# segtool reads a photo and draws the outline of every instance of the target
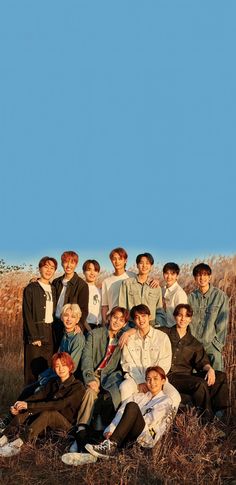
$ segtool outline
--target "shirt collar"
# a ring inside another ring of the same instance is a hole
[[[145,335],[145,338],[147,338],[147,337],[152,339],[154,333],[154,329],[150,324],[150,329],[148,333],[148,334]],[[140,333],[138,328],[135,335],[136,338],[143,339],[143,338]]]
[[[165,292],[170,292],[170,293],[175,290],[178,286],[177,280],[174,284],[169,287],[165,286]]]

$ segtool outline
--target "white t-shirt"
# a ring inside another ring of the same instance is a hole
[[[89,300],[88,311],[89,311],[86,321],[90,324],[100,324],[102,320],[101,315],[101,290],[98,288],[93,284],[88,284],[89,290]]]
[[[123,281],[131,277],[135,277],[135,274],[127,271],[122,274],[118,276],[117,276],[113,274],[109,277],[105,278],[102,284],[102,306],[108,306],[109,310],[108,311],[108,314],[112,309],[113,308],[118,305],[119,297],[119,293],[122,282]]]
[[[60,318],[62,308],[64,304],[66,290],[68,282],[68,280],[64,279],[63,278],[62,283],[63,286],[58,300],[55,314],[57,318]]]
[[[41,282],[42,281],[38,281],[40,285],[43,289],[46,295],[45,316],[45,323],[47,323],[49,324],[53,322],[53,306],[52,289],[50,284],[46,284]]]
[[[171,327],[176,324],[173,314],[173,312],[175,308],[179,303],[184,304],[188,303],[187,295],[180,285],[176,282],[168,288],[166,287],[163,288],[163,302],[166,313],[166,314],[167,327]]]

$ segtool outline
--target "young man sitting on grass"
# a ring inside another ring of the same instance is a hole
[[[84,385],[73,377],[74,364],[70,355],[64,352],[54,354],[52,358],[52,368],[58,376],[54,379],[49,381],[47,385],[39,392],[30,396],[24,401],[16,401],[11,408],[11,412],[14,418],[5,430],[4,434],[0,439],[0,456],[9,457],[13,456],[19,453],[21,448],[25,442],[35,440],[41,432],[47,428],[64,430],[68,432],[75,422],[77,414],[85,392]],[[9,443],[11,437],[15,426],[19,427],[19,436]],[[22,425],[26,428],[22,432]]]
[[[126,309],[119,307],[114,307],[110,313],[108,325],[95,329],[89,333],[83,352],[81,366],[84,381],[87,388],[83,401],[79,411],[77,420],[78,430],[76,441],[72,446],[70,451],[77,451],[77,443],[80,445],[85,442],[87,433],[87,428],[90,424],[93,416],[95,402],[99,398],[99,402],[95,403],[100,407],[99,412],[104,426],[110,423],[121,401],[119,387],[123,379],[123,373],[120,364],[121,350],[118,344],[119,336],[121,331],[126,324],[129,318],[129,313]]]
[[[130,314],[136,326],[136,330],[134,334],[130,335],[127,344],[123,346],[121,361],[122,368],[125,373],[125,378],[120,387],[121,398],[122,402],[131,396],[134,392],[147,392],[147,386],[145,380],[145,374],[147,367],[151,366],[160,365],[166,373],[170,370],[172,354],[169,337],[159,330],[154,328],[150,324],[151,316],[149,308],[143,304],[132,307]],[[164,386],[164,393],[168,395],[172,401],[173,407],[177,410],[181,399],[177,390],[167,381]]]

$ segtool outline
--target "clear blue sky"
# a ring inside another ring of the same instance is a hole
[[[151,251],[161,260],[182,260],[210,254],[227,254],[235,252],[235,206],[236,150],[235,145],[236,97],[235,30],[236,2],[175,0],[67,1],[53,0],[40,2],[9,0],[0,4],[0,47],[1,51],[0,74],[0,139],[1,185],[0,197],[1,219],[0,256],[9,262],[33,261],[48,253],[56,256],[66,249],[74,249],[84,257],[96,257],[108,264],[107,253],[118,244],[124,247],[134,256],[136,252]]]

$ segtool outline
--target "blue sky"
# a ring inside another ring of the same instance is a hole
[[[182,261],[213,254],[231,254],[235,252],[235,126],[236,110],[235,25],[236,3],[232,1],[150,1],[72,0],[67,2],[55,0],[37,2],[9,0],[0,4],[1,87],[0,94],[1,225],[0,256],[9,262],[35,261],[45,254],[58,255],[66,249],[73,249],[81,253],[81,258],[94,257],[108,265],[107,255],[112,247],[123,246],[130,252],[132,264],[136,252],[151,251],[159,261],[171,260]]]

